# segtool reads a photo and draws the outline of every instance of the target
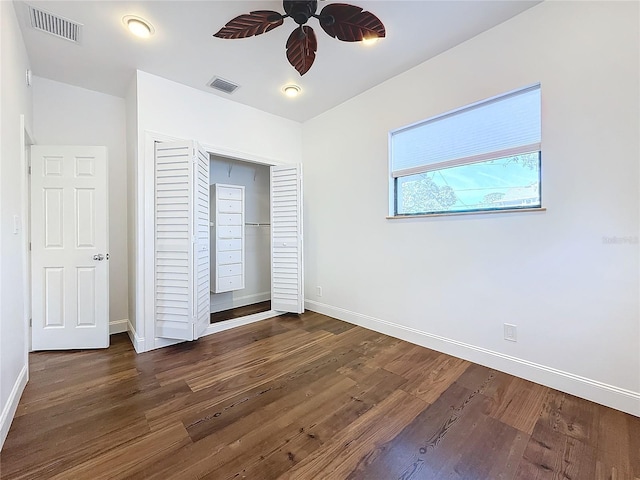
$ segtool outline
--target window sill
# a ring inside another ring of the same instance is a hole
[[[523,208],[509,209],[491,210],[477,211],[455,212],[449,212],[425,214],[413,214],[392,216],[388,216],[385,218],[391,220],[416,218],[427,217],[456,216],[465,215],[483,215],[488,214],[511,213],[534,212],[539,212],[546,211],[546,207],[540,207],[536,208]]]

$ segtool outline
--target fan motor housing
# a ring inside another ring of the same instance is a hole
[[[300,25],[305,24],[315,13],[317,9],[317,0],[306,1],[286,0],[283,3],[285,11],[294,21]]]

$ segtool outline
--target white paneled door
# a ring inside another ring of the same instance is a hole
[[[31,146],[31,223],[32,275],[32,342],[34,350],[104,348],[109,347],[108,279],[109,275],[108,254],[107,147],[73,146]]]
[[[272,309],[283,312],[304,313],[303,254],[302,190],[302,165],[278,166],[271,167],[271,244],[272,248],[271,277],[271,301]]]

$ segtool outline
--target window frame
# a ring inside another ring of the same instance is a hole
[[[431,163],[426,163],[421,166],[394,170],[393,159],[393,138],[396,134],[449,117],[487,105],[534,90],[543,91],[539,82],[466,105],[390,131],[388,135],[388,153],[389,195],[388,199],[389,213],[388,218],[407,218],[429,216],[456,215],[521,211],[544,211],[542,191],[542,134],[540,130],[540,142],[480,154]],[[481,208],[465,210],[446,210],[428,211],[421,213],[398,213],[398,180],[403,177],[463,166],[535,152],[538,154],[538,191],[539,205],[527,205],[490,208]],[[542,107],[540,98],[540,117],[542,114]]]

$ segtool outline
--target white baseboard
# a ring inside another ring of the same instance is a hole
[[[128,327],[127,332],[136,352],[137,353],[141,353],[145,351],[145,339],[139,336],[129,320],[127,323]]]
[[[415,344],[441,352],[501,371],[631,414],[640,417],[640,392],[635,392],[546,366],[447,338],[337,307],[305,299],[306,309],[326,315]]]
[[[109,326],[109,334],[111,335],[119,333],[127,332],[129,323],[128,319],[122,319],[120,320],[110,321]]]
[[[11,424],[16,412],[18,405],[20,399],[28,380],[28,365],[24,365],[15,383],[7,400],[7,402],[0,415],[0,450],[1,450],[10,428]]]
[[[210,312],[212,313],[245,306],[270,300],[271,296],[271,292],[262,292],[258,293],[236,297],[234,296],[229,299],[218,302],[210,302]],[[215,298],[213,295],[217,295],[213,293],[211,298]]]
[[[270,318],[280,315],[282,312],[271,310],[262,312],[238,318],[210,324],[203,336],[205,336],[227,330],[241,326],[246,325]]]

